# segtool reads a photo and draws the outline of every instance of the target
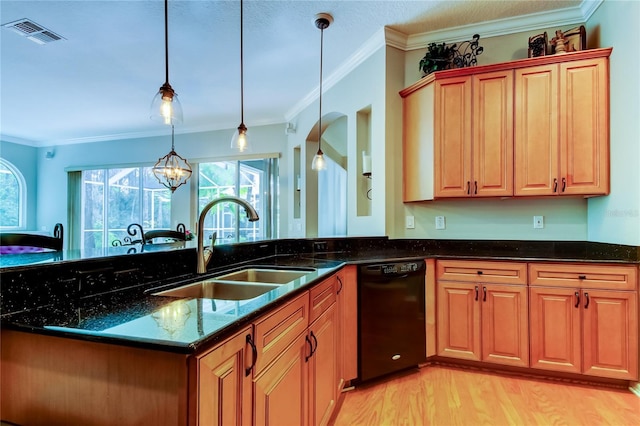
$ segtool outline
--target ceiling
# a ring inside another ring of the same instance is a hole
[[[41,146],[167,134],[167,128],[149,119],[149,105],[164,80],[164,6],[161,0],[58,1],[0,0],[0,25],[27,18],[61,36],[62,40],[40,45],[6,28],[0,29],[0,135],[3,140]],[[546,12],[580,11],[589,0],[494,0],[364,1],[244,0],[244,32],[245,122],[247,127],[286,122],[301,105],[301,100],[313,101],[319,79],[320,32],[314,25],[315,15],[320,12],[331,13],[336,21],[324,32],[324,73],[326,81],[386,27],[411,37],[424,47],[429,37],[445,29],[521,16],[537,16]],[[184,112],[184,122],[175,133],[235,128],[240,122],[240,1],[169,0],[169,81],[179,96]]]

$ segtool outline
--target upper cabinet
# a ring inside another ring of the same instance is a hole
[[[531,196],[566,194],[571,195],[607,195],[609,190],[608,120],[609,110],[608,79],[608,57],[612,51],[608,48],[526,59],[505,63],[436,72],[400,92],[403,99],[403,200],[407,202],[444,198]]]
[[[515,195],[605,195],[609,193],[609,125],[608,58],[604,57],[520,69],[516,70],[515,147]]]

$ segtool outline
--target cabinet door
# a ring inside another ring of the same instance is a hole
[[[584,374],[605,377],[633,380],[638,380],[638,341],[637,292],[630,292],[599,290],[583,290],[582,294],[583,318],[583,348]]]
[[[248,342],[247,336],[251,336],[251,328],[247,328],[199,359],[197,370],[197,420],[194,424],[215,426],[248,425],[252,423],[251,409],[252,404],[251,377],[251,370],[246,371],[251,364],[250,355],[247,355]]]
[[[342,355],[342,363],[341,372],[343,381],[350,381],[357,378],[357,363],[358,357],[357,342],[357,328],[358,324],[357,305],[357,267],[354,265],[350,265],[343,269],[344,273],[339,275],[343,280],[341,289],[338,290],[338,298],[340,302],[340,312],[339,316],[341,324],[341,339],[340,348]]]
[[[577,289],[537,287],[530,287],[530,335],[531,367],[535,368],[576,373],[581,373],[581,356],[582,352],[581,337],[581,321],[580,294]]]
[[[473,105],[472,184],[472,196],[513,196],[513,70],[495,72],[473,75]]]
[[[406,96],[403,101],[403,201],[408,202],[428,200],[432,200],[434,196],[434,174],[432,168],[434,160],[434,84],[430,84]]]
[[[480,335],[480,324],[479,285],[466,283],[444,282],[438,282],[438,355],[443,356],[473,360],[480,360],[481,356]]]
[[[328,424],[336,404],[336,384],[338,375],[337,356],[338,352],[336,322],[335,316],[336,312],[336,305],[334,304],[328,308],[324,312],[309,328],[308,336],[312,340],[314,348],[312,356],[308,358],[309,372],[309,424],[313,426]]]
[[[435,126],[434,166],[435,180],[434,197],[465,197],[471,195],[471,91],[471,76],[457,78],[453,78],[436,81],[435,88]]]
[[[489,284],[482,284],[482,357],[483,361],[516,366],[529,367],[529,362],[528,303],[526,286],[513,286]]]
[[[286,349],[253,380],[254,400],[254,422],[255,426],[268,425],[276,426],[283,425],[299,425],[304,426],[308,424],[308,395],[307,391],[308,383],[308,365],[305,358],[310,354],[310,348],[305,339],[307,333],[302,333]]]
[[[560,64],[560,137],[561,157],[560,172],[561,178],[560,189],[563,194],[605,195],[609,193],[609,155],[608,144],[609,126],[608,117],[609,105],[608,82],[608,60],[602,58]]]
[[[515,182],[514,195],[550,195],[557,194],[559,182],[559,176],[558,117],[559,113],[558,98],[558,65],[550,65],[519,69],[515,71],[515,139],[514,143],[515,155]]]

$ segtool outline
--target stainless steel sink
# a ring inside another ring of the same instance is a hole
[[[164,296],[184,298],[202,298],[228,300],[244,300],[253,298],[279,287],[280,285],[251,283],[246,282],[242,283],[235,283],[221,282],[217,280],[205,280],[172,289],[152,294],[155,296]]]
[[[276,284],[286,284],[304,276],[313,271],[313,269],[301,270],[269,269],[270,268],[249,268],[215,277],[216,280],[232,281],[237,282],[261,283]]]

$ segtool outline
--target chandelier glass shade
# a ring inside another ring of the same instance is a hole
[[[160,183],[167,188],[173,193],[177,188],[186,183],[192,174],[192,169],[187,160],[176,153],[174,145],[174,126],[172,126],[172,134],[171,139],[172,143],[171,150],[168,154],[158,160],[158,161],[152,168],[153,173]]]

